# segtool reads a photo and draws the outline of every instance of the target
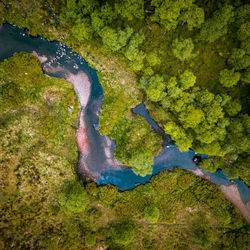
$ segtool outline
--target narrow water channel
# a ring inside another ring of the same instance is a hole
[[[163,150],[158,156],[154,158],[153,173],[144,177],[137,175],[129,168],[119,163],[113,156],[115,149],[115,142],[109,139],[109,137],[100,135],[98,130],[99,118],[104,97],[102,86],[99,82],[96,71],[88,66],[87,62],[77,53],[71,51],[73,50],[64,44],[55,41],[51,42],[41,37],[31,37],[22,29],[9,24],[4,24],[0,29],[0,62],[7,58],[12,57],[15,52],[22,52],[35,53],[40,57],[44,58],[42,65],[44,73],[51,76],[60,78],[71,79],[79,77],[79,73],[83,73],[90,81],[89,97],[86,105],[82,106],[79,118],[79,121],[84,123],[83,127],[88,145],[88,150],[84,153],[80,151],[78,167],[79,173],[86,174],[87,172],[98,185],[110,183],[117,186],[122,191],[132,189],[139,185],[150,181],[151,176],[168,169],[172,169],[177,166],[182,169],[191,170],[196,170],[196,165],[193,161],[193,157],[196,155],[194,151],[190,150],[182,153],[172,142],[170,137],[164,134],[164,131],[152,120],[143,104],[136,107],[133,112],[145,117],[155,131],[160,133],[163,137]],[[220,171],[213,173],[204,173],[209,176],[211,181],[217,185],[223,185],[228,186],[235,182],[244,203],[250,200],[250,192],[248,186],[243,182],[238,179],[230,180]],[[73,79],[72,82],[80,101],[80,103],[86,93],[82,93],[82,86],[79,80],[76,85]],[[82,170],[84,165],[89,172]]]

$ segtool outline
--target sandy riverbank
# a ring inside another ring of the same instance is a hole
[[[87,74],[81,71],[80,70],[77,74],[73,74],[71,73],[67,74],[66,80],[72,83],[72,84],[79,99],[79,100],[81,107],[81,108],[85,108],[87,105],[89,101],[91,90],[91,83],[89,78]]]
[[[234,184],[227,186],[223,185],[219,186],[226,199],[230,201],[234,206],[238,208],[242,215],[244,216],[248,223],[250,223],[250,201],[249,201],[245,204],[242,200],[237,186],[234,182]]]
[[[224,195],[227,200],[231,202],[234,206],[238,208],[238,209],[248,222],[249,224],[250,222],[250,201],[249,201],[245,204],[242,200],[240,193],[236,184],[235,183],[233,184],[228,186],[224,185],[220,185],[219,187],[221,191]],[[195,168],[197,169],[191,171],[191,172],[200,177],[209,181],[210,181],[210,177],[205,175],[199,168]]]

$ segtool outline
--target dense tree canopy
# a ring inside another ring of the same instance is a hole
[[[179,38],[181,39],[176,38],[173,42],[172,45],[172,49],[174,54],[179,60],[184,61],[188,59],[192,56],[192,52],[194,48],[194,46],[191,38],[185,39]]]

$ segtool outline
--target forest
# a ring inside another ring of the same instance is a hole
[[[103,87],[105,96],[100,119],[100,132],[116,140],[115,158],[132,167],[137,174],[145,175],[151,172],[152,159],[161,150],[161,140],[142,119],[131,113],[131,109],[143,101],[152,117],[176,143],[180,150],[192,149],[196,152],[209,155],[209,159],[204,160],[199,164],[207,171],[214,172],[220,169],[231,179],[240,177],[245,183],[250,184],[249,157],[250,142],[249,93],[250,71],[250,4],[240,0],[146,0],[44,0],[1,0],[0,5],[0,24],[7,22],[27,29],[31,36],[41,35],[51,40],[58,40],[72,47],[94,68],[98,70],[99,80]],[[77,155],[74,135],[78,120],[79,106],[77,98],[70,84],[63,80],[44,76],[37,58],[25,53],[20,53],[0,64],[0,181],[1,185],[0,214],[0,249],[101,249],[223,249],[249,249],[249,225],[239,213],[222,195],[217,187],[191,174],[175,168],[173,172],[164,172],[152,178],[151,182],[130,191],[120,192],[112,185],[98,187],[89,180],[85,188],[76,178],[74,171]],[[73,113],[67,112],[70,105]]]

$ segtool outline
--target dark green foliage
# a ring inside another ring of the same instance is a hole
[[[250,26],[250,22],[247,22],[243,23],[240,27],[238,31],[238,39],[242,41],[248,39],[249,39],[250,35],[249,26]]]
[[[96,237],[95,233],[91,233],[87,234],[87,235],[85,239],[85,244],[90,247],[93,247],[96,243]]]
[[[233,20],[234,13],[233,10],[233,6],[229,5],[224,5],[221,9],[214,12],[211,18],[206,21],[205,22],[201,28],[199,39],[211,43],[215,41],[222,36],[226,34],[228,30],[228,26]]]
[[[133,222],[127,221],[123,221],[119,223],[118,223],[112,228],[111,233],[112,239],[116,244],[127,245],[133,240],[135,232],[135,226]]]
[[[58,201],[60,205],[65,213],[78,213],[83,212],[87,204],[87,196],[86,192],[83,187],[79,182],[66,182],[64,187],[59,195],[59,197]]]
[[[103,44],[109,47],[112,51],[116,51],[119,50],[126,45],[128,40],[132,34],[133,33],[133,29],[132,29],[129,27],[128,27],[124,30],[119,30],[117,31],[107,26],[105,26],[99,33],[102,38]]]
[[[198,221],[193,221],[191,225],[193,228],[193,238],[198,245],[202,248],[208,248],[213,242],[215,238],[214,233],[207,225],[207,220],[204,215],[201,214],[201,216]]]
[[[246,54],[246,52],[242,49],[238,48],[234,48],[232,51],[232,53],[228,60],[229,64],[233,65],[234,66],[236,70],[242,70],[248,68],[250,65],[250,56]]]
[[[184,190],[188,189],[193,183],[194,185],[195,180],[195,176],[191,174],[187,173],[183,174],[178,177],[178,186]]]
[[[191,38],[185,39],[180,38],[180,39],[177,38],[173,41],[172,46],[172,50],[174,54],[179,60],[184,61],[188,59],[192,56],[192,52],[194,48],[194,46]]]
[[[193,0],[171,0],[167,1],[161,0],[152,0],[151,5],[155,7],[155,9],[154,13],[151,17],[151,20],[159,23],[167,30],[175,29],[178,23],[178,18],[180,15],[181,11],[186,9],[190,7],[192,4]]]
[[[214,172],[218,169],[217,168],[210,159],[203,159],[201,163],[199,163],[199,166],[203,168],[205,168],[203,169],[207,172]]]
[[[22,90],[16,83],[12,82],[7,82],[9,83],[2,84],[0,87],[0,94],[1,94],[0,98],[1,107],[3,108],[4,106],[12,109],[16,109],[21,107],[23,106],[25,97],[23,92]]]
[[[187,22],[188,28],[190,30],[192,30],[194,28],[200,28],[202,23],[204,22],[204,10],[196,5],[194,4],[193,3],[186,11],[185,10],[181,16],[181,20],[183,20],[183,22]]]
[[[120,14],[123,18],[129,19],[127,20],[131,21],[134,19],[143,19],[144,17],[144,1],[142,0],[135,1],[131,0],[120,0],[115,3],[115,9],[119,15]]]
[[[101,201],[105,204],[110,205],[117,199],[118,193],[118,188],[114,186],[109,184],[109,185],[104,186],[100,191],[99,193],[99,197],[100,201]]]

